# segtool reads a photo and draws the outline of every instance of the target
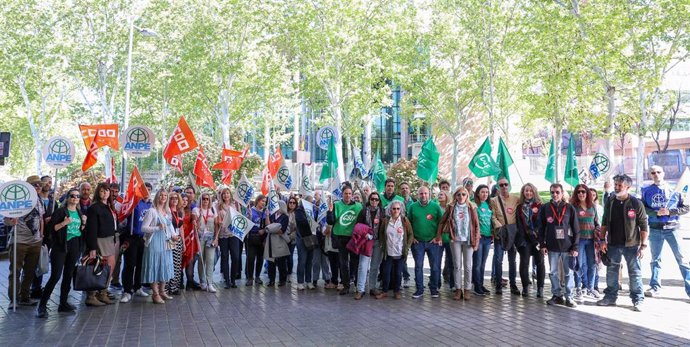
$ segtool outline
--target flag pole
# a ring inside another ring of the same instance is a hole
[[[13,305],[13,312],[16,312],[17,302],[17,242],[16,227],[18,222],[18,218],[14,218],[17,220],[14,225],[12,229],[13,247],[13,301],[12,299]]]

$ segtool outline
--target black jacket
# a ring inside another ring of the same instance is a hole
[[[64,252],[66,251],[67,233],[67,225],[57,230],[53,229],[56,225],[63,222],[69,215],[66,205],[54,211],[52,216],[51,223],[51,229],[45,229],[49,231],[46,234],[52,235],[52,242],[53,240],[52,249],[55,250]],[[76,211],[81,220],[82,215],[80,210],[77,206]],[[80,244],[83,237],[83,233],[81,238],[80,236]]]
[[[570,204],[562,201],[555,206],[553,202],[549,202],[541,206],[539,213],[539,232],[538,237],[541,248],[545,248],[550,252],[566,252],[577,251],[579,248],[579,223],[575,208]],[[564,229],[564,238],[558,239],[556,233],[557,226]],[[556,217],[553,213],[554,209],[559,216],[563,213],[561,224],[559,225]],[[565,205],[565,213],[562,212]]]
[[[86,213],[87,219],[84,236],[86,243],[86,251],[98,250],[97,239],[110,237],[114,239],[115,237],[115,220],[110,207],[100,202],[94,202],[89,208]]]

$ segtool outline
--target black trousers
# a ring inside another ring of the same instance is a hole
[[[263,243],[259,245],[250,245],[249,243],[245,243],[246,245],[247,259],[245,273],[247,280],[260,279],[260,275],[262,270],[263,262],[263,256],[264,248]]]
[[[545,274],[545,270],[544,257],[534,245],[527,245],[517,248],[520,256],[519,272],[523,288],[526,288],[530,282],[530,258],[533,257],[537,270],[537,288],[544,288]]]
[[[235,237],[219,238],[221,270],[223,274],[225,282],[230,284],[234,284],[237,277],[240,273],[241,265],[241,249],[240,247],[241,243],[238,238]]]
[[[141,288],[141,275],[143,255],[145,247],[143,238],[139,236],[133,235],[128,238],[129,246],[124,254],[124,268],[122,282],[124,290],[124,293],[129,293],[131,294]]]
[[[338,257],[341,280],[345,288],[349,288],[352,274],[356,278],[359,260],[359,256],[347,249],[347,244],[351,238],[350,236],[344,236],[334,235],[338,249]]]
[[[336,285],[339,283],[339,257],[338,252],[327,252],[327,256],[328,258],[331,271],[331,276],[330,283],[332,283]]]
[[[269,261],[268,266],[268,276],[271,283],[275,282],[276,274],[277,269],[279,276],[279,282],[284,284],[287,280],[288,274],[288,258],[291,256],[276,257],[274,261]]]
[[[79,259],[81,254],[80,249],[80,238],[73,238],[65,243],[65,251],[60,251],[54,248],[51,251],[50,256],[51,270],[50,277],[43,290],[41,300],[41,305],[45,305],[48,301],[58,281],[62,278],[60,294],[60,305],[67,304],[69,293],[71,289],[71,282],[76,263]]]

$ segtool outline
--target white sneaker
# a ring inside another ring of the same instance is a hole
[[[405,279],[407,280],[404,280],[402,285],[404,289],[405,288],[409,288],[410,287],[410,283],[409,279]]]
[[[304,284],[298,284],[297,286],[297,290],[304,290],[305,288]]]
[[[311,290],[315,289],[315,286],[311,283],[309,283],[305,286],[307,286],[307,288]]]
[[[208,288],[207,284],[206,283],[202,283],[200,286],[202,291],[206,291]]]
[[[143,297],[147,297],[150,295],[141,288],[137,290],[134,295],[136,296]]]
[[[208,291],[212,293],[216,293],[217,292],[216,289],[213,284],[209,284],[208,287]]]
[[[122,303],[129,303],[132,298],[131,294],[127,293],[124,293],[121,298],[120,301]]]

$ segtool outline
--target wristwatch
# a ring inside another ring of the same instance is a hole
[[[642,248],[646,248],[647,246],[647,244],[641,244],[640,247]]]

